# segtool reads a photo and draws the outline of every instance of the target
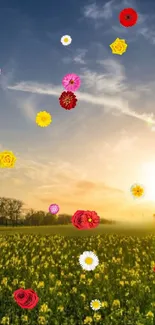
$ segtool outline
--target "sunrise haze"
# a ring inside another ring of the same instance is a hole
[[[112,1],[84,2],[67,0],[62,11],[62,1],[53,2],[49,1],[39,7],[37,1],[17,2],[0,9],[0,37],[1,41],[0,64],[2,71],[0,78],[1,85],[0,92],[1,103],[0,108],[0,150],[11,150],[17,157],[16,167],[12,169],[0,169],[0,196],[14,197],[23,200],[26,208],[41,209],[47,211],[50,203],[57,203],[60,207],[60,212],[72,214],[79,209],[94,210],[102,217],[116,220],[137,222],[150,221],[155,211],[155,126],[154,108],[155,98],[155,84],[154,80],[155,70],[155,16],[151,13],[155,12],[155,4],[152,0],[147,2]],[[77,106],[72,111],[65,111],[59,104],[58,98],[63,90],[61,81],[65,74],[72,72],[78,74],[81,79],[81,87],[76,93],[78,100]],[[139,17],[137,25],[131,28],[126,28],[120,25],[118,18],[119,12],[126,7],[131,7],[138,11]],[[128,50],[122,56],[113,55],[109,46],[117,37],[125,39],[128,45]],[[35,122],[37,112],[47,110],[52,116],[53,121],[48,128],[39,128]],[[131,196],[130,189],[135,182],[143,185],[145,189],[145,196],[137,201]],[[65,34],[71,35],[72,39],[71,45],[66,47],[61,44],[60,39]]]

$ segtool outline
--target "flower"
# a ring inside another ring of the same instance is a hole
[[[43,111],[39,112],[36,116],[36,124],[41,127],[46,127],[50,125],[52,121],[52,117],[51,117],[50,113],[49,113],[45,111]]]
[[[62,81],[62,83],[64,87],[67,91],[74,91],[78,90],[81,84],[81,81],[79,76],[73,73],[65,75]]]
[[[153,318],[154,318],[154,313],[151,311],[149,311],[146,315],[146,317]]]
[[[63,91],[59,99],[59,100],[61,107],[62,107],[67,110],[69,110],[75,107],[76,105],[77,99],[73,92],[69,91],[66,92],[65,90],[64,93]]]
[[[26,309],[33,309],[35,307],[39,300],[39,298],[35,292],[31,289],[24,289],[20,288],[14,292],[14,298],[17,303],[21,308]]]
[[[72,219],[71,220],[73,225],[80,230],[81,229],[89,229],[96,228],[98,225],[100,221],[100,219],[96,212],[95,211],[91,211],[77,210],[72,217]]]
[[[57,214],[59,211],[59,206],[56,204],[51,204],[49,207],[49,212],[52,214]]]
[[[135,198],[139,198],[143,196],[144,194],[144,189],[141,185],[137,184],[133,184],[135,185],[132,185],[131,189],[131,193]]]
[[[112,306],[113,307],[121,308],[120,307],[120,301],[117,299],[113,301]]]
[[[94,299],[96,300],[92,300],[90,304],[91,308],[95,311],[100,309],[101,308],[101,304],[100,300]]]
[[[136,11],[134,9],[130,8],[126,8],[124,9],[120,12],[119,17],[120,24],[121,24],[125,27],[131,27],[136,24],[138,19],[138,15]]]
[[[4,151],[0,153],[0,168],[13,168],[15,164],[16,160],[16,158],[12,151]]]
[[[89,271],[94,270],[99,263],[98,257],[91,251],[85,251],[81,256],[80,254],[79,261],[79,262],[82,268],[85,270]]]
[[[61,43],[65,46],[67,46],[71,44],[72,40],[72,39],[69,35],[65,35],[61,37]]]
[[[115,54],[121,55],[126,52],[128,45],[127,45],[125,40],[124,39],[120,39],[118,38],[111,44],[110,45],[111,50],[112,48],[112,53]]]
[[[153,268],[153,272],[155,272],[155,265]]]

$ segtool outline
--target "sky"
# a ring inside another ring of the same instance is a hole
[[[0,58],[1,73],[0,78],[0,150],[12,150],[17,158],[15,169],[0,169],[0,196],[11,197],[21,199],[25,204],[25,208],[32,208],[47,211],[50,204],[57,203],[60,207],[60,212],[72,214],[79,209],[94,210],[103,218],[136,222],[150,221],[155,210],[155,80],[155,4],[153,0],[143,1],[96,1],[66,0],[63,6],[62,1],[46,1],[41,4],[36,1],[7,0],[1,5],[0,16],[0,37],[1,41]],[[78,99],[77,106],[70,111],[64,110],[60,105],[58,100],[63,90],[62,79],[66,74],[74,72],[81,77],[81,86],[76,95]],[[121,10],[130,7],[136,10],[139,16],[137,24],[129,29],[121,26],[118,17]],[[37,112],[45,110],[51,114],[53,120],[50,126],[46,128],[41,128],[36,125],[35,119]],[[113,54],[109,46],[117,38],[125,39],[128,45],[128,50],[122,56]],[[143,185],[145,189],[145,196],[137,201],[131,196],[130,189],[135,182]],[[63,46],[60,41],[61,37],[66,34],[71,36],[73,42],[68,46]]]

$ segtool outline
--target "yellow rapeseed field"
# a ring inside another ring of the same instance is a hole
[[[84,324],[97,325],[151,325],[155,324],[155,273],[153,269],[155,265],[155,236],[151,235],[143,238],[128,236],[110,235],[75,238],[69,237],[30,235],[17,234],[12,236],[0,236],[0,324],[7,325],[80,325]],[[34,309],[30,310],[20,308],[13,299],[13,292],[19,288],[31,288],[36,292],[39,297],[39,301],[37,305]],[[92,251],[99,257],[99,264],[94,271],[84,271],[79,264],[79,256],[85,251]],[[95,299],[101,301],[101,308],[97,311],[93,311],[90,306],[90,302]]]

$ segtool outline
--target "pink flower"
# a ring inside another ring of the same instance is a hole
[[[81,81],[79,76],[73,73],[65,75],[62,81],[62,83],[64,87],[67,91],[71,91],[73,92],[79,89],[80,85],[81,85]]]

